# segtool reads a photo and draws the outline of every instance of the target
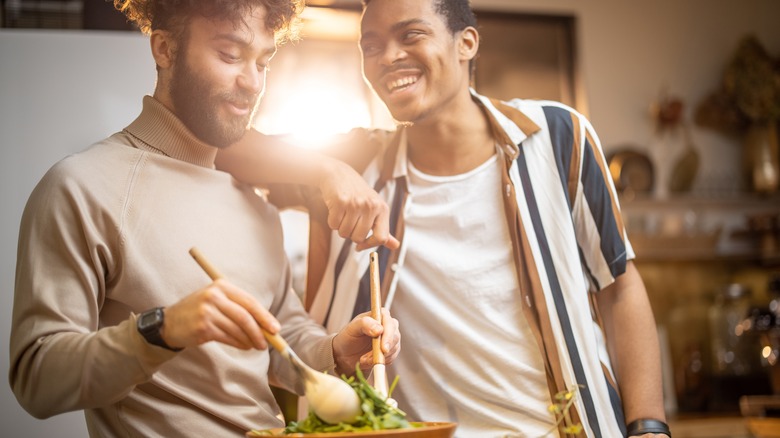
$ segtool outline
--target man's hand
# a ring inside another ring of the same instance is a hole
[[[385,356],[385,363],[389,365],[398,355],[400,351],[400,335],[398,321],[392,317],[387,309],[382,308],[382,324],[373,318],[369,312],[358,315],[343,329],[337,334],[333,341],[333,352],[336,365],[336,373],[341,374],[352,375],[355,371],[355,364],[359,361],[361,370],[368,370],[373,366],[372,339],[378,336],[382,335],[382,351]]]
[[[328,225],[331,229],[336,230],[342,238],[348,238],[357,244],[356,250],[360,251],[366,249],[383,245],[392,250],[397,249],[400,244],[397,239],[390,234],[389,219],[389,208],[385,202],[366,182],[357,172],[348,165],[340,161],[330,159],[322,162],[322,171],[318,186],[328,210]]]
[[[351,166],[328,155],[294,146],[280,136],[267,136],[251,128],[238,143],[219,151],[215,163],[218,169],[228,171],[238,180],[257,186],[265,186],[271,184],[300,184],[318,188],[328,209],[328,224],[331,229],[338,231],[341,237],[350,239],[357,244],[357,251],[382,245],[392,250],[399,247],[399,242],[389,234],[389,208],[384,201]]]
[[[215,341],[246,350],[253,348],[266,350],[267,346],[261,327],[272,333],[279,332],[280,325],[276,318],[250,294],[225,280],[217,280],[208,286],[192,293],[175,304],[165,308],[165,320],[161,334],[165,342],[172,347],[182,348],[200,345],[210,341]]]

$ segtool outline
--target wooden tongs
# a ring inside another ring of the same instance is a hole
[[[373,384],[374,388],[379,395],[385,398],[389,405],[396,407],[398,403],[393,399],[388,397],[388,383],[385,365],[385,356],[381,349],[382,341],[381,335],[372,340],[373,367],[372,368]],[[369,274],[370,280],[371,316],[381,324],[382,320],[381,307],[382,309],[378,256],[378,252],[370,252],[370,259]]]
[[[323,420],[331,424],[337,424],[341,422],[352,423],[361,414],[361,405],[359,397],[353,388],[343,380],[334,376],[314,370],[302,361],[279,333],[272,334],[261,327],[261,331],[268,342],[286,359],[291,363],[299,376],[304,382],[304,392],[308,400],[310,409]],[[205,257],[197,248],[193,247],[189,251],[191,255],[212,280],[224,279],[224,276]]]

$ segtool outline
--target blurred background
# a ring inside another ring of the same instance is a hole
[[[471,0],[480,22],[482,40],[474,85],[478,92],[503,99],[519,97],[560,100],[587,115],[599,134],[621,202],[637,260],[653,304],[663,348],[665,403],[676,437],[739,437],[780,435],[780,426],[771,422],[780,409],[780,189],[777,135],[780,115],[780,2],[773,0],[658,0],[651,2],[552,0]],[[18,225],[26,199],[41,176],[54,162],[128,125],[140,111],[142,95],[154,92],[155,72],[147,40],[104,0],[1,0],[0,9],[0,139],[4,157],[0,164],[0,350],[0,375],[6,377]],[[315,149],[330,137],[356,126],[394,128],[386,109],[362,81],[357,40],[360,11],[359,1],[310,1],[304,15],[303,40],[282,47],[272,62],[266,91],[255,126],[266,133],[289,134],[298,144]],[[7,384],[0,385],[0,424],[3,436],[87,436],[82,413],[74,413],[45,420],[34,420],[18,406]],[[303,282],[306,238],[306,215],[287,212],[283,214],[286,248],[295,268],[298,286]]]

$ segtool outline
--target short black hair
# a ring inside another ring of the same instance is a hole
[[[470,26],[476,28],[477,24],[476,17],[471,7],[469,0],[432,0],[435,11],[444,18],[448,28],[453,35],[457,32],[462,30]],[[364,7],[370,4],[371,0],[363,0]]]
[[[444,17],[448,27],[452,34],[462,30],[469,26],[477,29],[477,20],[468,0],[433,0],[433,5],[435,10]]]

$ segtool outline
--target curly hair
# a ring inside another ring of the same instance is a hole
[[[145,35],[156,29],[168,30],[179,36],[183,35],[186,22],[191,16],[199,15],[204,17],[230,21],[238,25],[249,11],[257,7],[262,7],[265,11],[265,23],[267,28],[273,30],[278,43],[282,43],[296,39],[299,26],[299,15],[303,7],[303,0],[113,0],[115,8],[126,15]]]

